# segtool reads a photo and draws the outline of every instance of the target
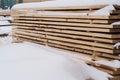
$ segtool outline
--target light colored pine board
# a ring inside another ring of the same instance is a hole
[[[27,41],[35,43],[42,45],[46,45],[45,44],[43,41],[39,41],[32,39],[31,39],[24,37],[19,36],[20,38],[21,39],[25,41]]]
[[[62,21],[71,22],[75,22],[88,23],[95,23],[108,24],[118,21],[119,20],[99,20],[95,19],[97,20],[92,19],[94,20],[86,19],[72,19],[58,18],[42,18],[36,17],[38,18],[34,17],[14,17],[15,20],[42,20],[46,21],[44,20],[49,21]]]
[[[23,28],[23,29],[33,29],[33,30],[41,30],[45,28],[50,28],[50,29],[55,28],[55,29],[60,29],[60,30],[82,30],[82,31],[94,31],[94,32],[110,32],[110,33],[112,32],[113,33],[114,32],[114,33],[117,33],[120,32],[120,29],[101,29],[101,28],[89,28],[89,27],[79,27],[78,25],[76,28],[75,26],[54,26],[54,25],[49,26],[49,25],[41,25],[42,27],[40,27],[40,25],[30,25],[30,24],[18,24],[18,26],[17,26],[18,28]],[[44,28],[41,28],[44,27]],[[14,25],[14,23],[13,24]],[[20,26],[19,25],[20,25]],[[34,26],[34,27],[33,27]]]
[[[99,43],[95,42],[85,41],[81,40],[77,40],[66,38],[60,37],[50,36],[48,35],[46,36],[48,40],[51,39],[61,41],[73,43],[78,44],[85,44],[86,45],[100,47],[105,48],[114,49],[112,44]]]
[[[44,42],[47,40],[43,38],[39,38],[27,35],[23,35],[23,34],[16,33],[16,36],[21,38],[22,37],[27,39],[34,40],[32,41],[36,40]]]
[[[16,14],[17,13],[14,14],[13,12],[12,17],[20,17],[18,16],[27,17],[31,17],[29,16],[36,17],[44,17],[48,18],[46,17],[60,18],[73,18],[76,19],[74,18],[82,19],[80,18],[91,19],[120,19],[120,16],[118,15],[110,16],[112,15],[108,16],[92,16],[78,15],[62,15],[64,14],[60,15],[61,14],[57,15],[53,15],[49,14],[49,12],[45,14],[46,13],[30,13],[22,12],[24,13]]]
[[[20,29],[16,29],[14,30],[13,31],[13,32],[17,31],[21,31],[26,32],[39,34],[46,34],[46,32],[44,31],[38,31],[30,30]]]
[[[115,59],[116,60],[120,60],[120,56],[116,55],[106,54],[102,52],[97,52],[95,51],[96,54],[100,54],[97,56],[102,57],[103,57],[107,59],[114,60]],[[86,53],[91,55],[94,54],[94,51],[90,50],[86,50],[78,48],[75,48],[75,51],[81,53]]]
[[[67,43],[63,42],[54,40],[48,40],[48,42],[52,43],[59,44],[67,46],[73,46],[75,48],[79,48],[91,50],[96,51],[103,52],[111,54],[113,54],[117,52],[116,50],[112,50],[99,48],[93,47],[82,45],[75,44],[69,43],[65,42]]]
[[[33,37],[42,38],[46,38],[46,35],[42,34],[31,33],[26,31],[14,31],[14,33],[17,33],[23,35],[27,35]]]
[[[44,34],[56,36],[66,37],[74,39],[79,39],[88,40],[100,42],[112,43],[116,43],[120,41],[119,39],[114,40],[110,39],[99,38],[86,36],[82,35],[84,36],[81,35],[81,36],[78,35],[66,34],[59,33],[47,32],[41,30],[37,31],[33,30],[26,30],[23,28],[24,29],[21,28],[19,28],[14,30],[17,30],[24,31],[36,33],[40,34]]]
[[[113,35],[109,34],[98,33],[86,32],[74,31],[70,30],[72,31],[68,30],[64,30],[52,29],[45,29],[46,32],[55,32],[59,33],[70,34],[79,35],[80,37],[80,35],[84,36],[82,35],[87,36],[96,37],[105,38],[109,38],[113,39],[114,38],[120,38],[120,34],[111,34]]]
[[[54,22],[50,21],[52,22],[46,21],[32,21],[20,20],[16,20],[12,23],[21,23],[19,24],[24,23],[31,23],[36,24],[40,24],[44,25],[42,24],[47,25],[58,25],[71,26],[79,26],[86,27],[90,27],[103,28],[119,28],[111,25],[105,25],[101,24],[101,25],[96,24],[92,24],[78,23],[74,23],[60,22]]]

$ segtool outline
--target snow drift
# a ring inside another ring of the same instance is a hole
[[[25,42],[26,43],[21,43],[9,44],[4,46],[0,46],[0,53],[1,51],[0,58],[0,75],[1,75],[0,79],[3,80],[39,80],[87,80],[91,79],[98,80],[108,80],[108,77],[112,77],[106,73],[105,73],[87,65],[82,61],[80,61],[76,62],[75,60],[68,57],[62,56],[52,52],[47,49],[43,46],[38,45],[36,44]]]
[[[50,1],[40,2],[28,3],[16,4],[15,7],[14,5],[12,9],[19,8],[35,8],[50,7],[59,7],[74,6],[84,6],[99,5],[110,5],[108,4],[112,5],[110,4],[116,4],[120,5],[120,0],[83,0],[85,1],[81,0],[76,0],[78,1],[72,0],[53,0],[55,1]],[[30,6],[33,5],[35,6]]]

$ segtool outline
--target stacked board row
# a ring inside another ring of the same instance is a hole
[[[14,25],[14,29],[13,33],[17,36],[27,38],[34,39],[41,42],[43,44],[48,44],[46,45],[62,48],[69,49],[73,51],[77,51],[79,52],[93,54],[97,54],[97,55],[111,58],[115,58],[120,59],[120,58],[118,55],[120,54],[120,50],[113,47],[117,42],[120,42],[120,26],[118,25],[111,25],[112,23],[120,20],[120,16],[119,15],[103,16],[87,16],[83,14],[73,13],[62,13],[56,14],[53,12],[48,12],[50,11],[44,12],[34,11],[36,12],[26,13],[20,13],[16,15],[13,15],[14,19],[15,19],[13,23],[12,24]],[[114,10],[113,12],[115,12]]]

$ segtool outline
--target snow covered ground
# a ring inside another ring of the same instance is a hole
[[[108,80],[107,78],[111,76],[107,74],[92,67],[87,65],[82,61],[77,62],[72,59],[68,57],[62,56],[64,55],[59,55],[59,50],[58,52],[52,51],[47,47],[40,45],[38,45],[33,43],[26,42],[22,43],[9,43],[2,45],[0,43],[0,80]]]

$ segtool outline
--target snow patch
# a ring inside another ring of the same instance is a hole
[[[116,10],[115,9],[113,5],[108,5],[110,6],[107,6],[92,13],[89,13],[89,15],[96,16],[96,15],[99,16],[104,15],[105,16],[109,16],[110,14],[111,9],[112,10]]]
[[[120,25],[120,21],[116,22],[115,22],[110,25]]]
[[[0,21],[0,27],[3,26],[7,25],[11,25],[11,23],[7,21]]]
[[[5,46],[11,44],[12,41],[12,37],[11,36],[8,36],[8,37],[0,37],[0,48],[1,46]],[[1,50],[0,50],[1,51]],[[2,53],[2,52],[1,53]]]
[[[54,52],[54,53],[47,50],[48,49],[44,47],[46,46],[39,45],[32,43],[25,42],[23,43],[17,43],[11,44],[13,43],[4,46],[0,46],[0,64],[1,62],[0,71],[0,76],[1,74],[0,80],[36,80],[87,80],[90,78],[96,80],[108,80],[108,77],[112,77],[106,73],[105,73],[94,68],[89,66],[82,61],[79,60],[77,61],[73,59],[72,60],[68,57],[59,55],[57,53],[59,52]]]
[[[72,0],[56,0],[54,1],[49,1],[41,2],[27,3],[17,4],[12,7],[12,9],[19,8],[36,8],[51,7],[60,7],[75,6],[84,6],[99,5],[105,5],[112,4],[116,4],[120,5],[120,1],[118,0],[76,0],[78,1]],[[33,5],[35,6],[32,6]]]
[[[10,34],[12,31],[12,26],[3,26],[5,27],[0,27],[0,34],[4,34],[5,33]]]
[[[120,61],[116,60],[110,61],[101,60],[99,61],[95,61],[98,63],[106,65],[117,68],[120,68]]]
[[[113,47],[117,49],[119,49],[120,45],[120,42],[119,42],[117,43],[116,43]]]

